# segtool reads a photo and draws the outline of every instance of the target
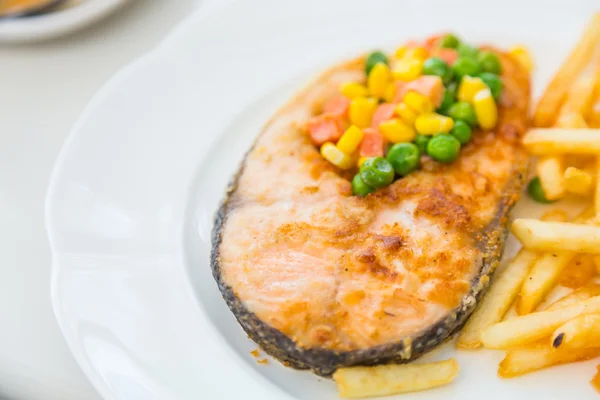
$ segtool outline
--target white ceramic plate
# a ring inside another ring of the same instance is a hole
[[[571,4],[568,9],[545,2],[543,7],[517,0],[487,2],[445,1],[393,1],[305,0],[301,2],[259,0],[251,2],[237,2],[191,18],[156,50],[119,73],[97,95],[77,123],[57,163],[50,186],[47,205],[47,224],[54,256],[52,292],[56,316],[74,356],[100,393],[107,399],[336,399],[333,382],[286,368],[273,360],[266,366],[258,365],[248,352],[257,347],[249,341],[222,300],[208,265],[213,214],[229,179],[264,122],[282,103],[319,71],[330,64],[371,48],[392,48],[407,39],[450,29],[475,42],[491,42],[505,46],[526,42],[537,58],[536,85],[537,93],[576,40],[594,7],[593,1]],[[592,398],[594,392],[588,383],[594,369],[592,362],[563,366],[514,380],[500,380],[495,373],[502,354],[498,352],[457,352],[447,345],[426,358],[456,355],[463,369],[456,383],[433,391],[402,397],[410,400],[451,399],[474,400],[542,398],[547,400]],[[520,207],[520,214],[540,213],[525,202]],[[512,255],[517,248],[513,243],[507,251]]]
[[[129,0],[84,0],[80,4],[50,13],[31,17],[0,20],[0,43],[33,42],[57,37],[77,30],[93,23],[115,11],[122,6]]]

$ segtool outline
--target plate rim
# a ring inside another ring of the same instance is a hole
[[[55,38],[67,34],[85,27],[115,12],[120,8],[131,2],[133,0],[89,0],[73,7],[52,13],[23,18],[6,19],[0,22],[0,43],[22,43],[35,42]]]

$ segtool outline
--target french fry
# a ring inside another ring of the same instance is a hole
[[[545,194],[549,200],[557,200],[563,197],[566,192],[564,181],[565,164],[564,157],[560,156],[552,156],[550,157],[540,157],[536,166],[537,174]]]
[[[565,171],[563,179],[566,190],[571,193],[585,197],[592,193],[593,186],[593,179],[591,175],[587,172],[583,170],[573,167],[568,167]]]
[[[338,369],[332,376],[336,383],[340,396],[346,398],[374,397],[425,390],[447,384],[453,381],[459,373],[459,365],[455,359],[441,361],[425,364],[383,365],[368,367],[354,367]]]
[[[561,209],[557,208],[546,212],[539,218],[543,221],[562,222],[567,222],[569,219],[567,212]]]
[[[594,202],[596,211],[596,218],[600,220],[600,179],[597,179]],[[596,173],[597,177],[600,177],[600,155],[596,160]]]
[[[596,268],[597,274],[599,274],[600,276],[600,256],[594,256],[593,258]]]
[[[552,311],[570,306],[593,297],[600,296],[600,284],[591,283],[586,286],[574,291],[567,295],[559,299],[547,307],[546,311]]]
[[[534,117],[534,125],[540,127],[548,127],[552,124],[556,115],[556,111],[559,107],[569,86],[572,82],[585,68],[594,56],[594,50],[600,39],[600,13],[595,15],[575,48],[552,79],[538,103]]]
[[[594,98],[596,85],[598,77],[595,66],[592,65],[591,68],[587,68],[585,72],[578,77],[569,89],[560,111],[559,121],[556,126],[571,127],[577,127],[578,124],[583,128],[587,127],[583,116],[587,115],[589,109]],[[575,116],[575,118],[581,118],[581,122],[571,123],[567,123],[566,126],[560,123],[560,117],[568,117]]]
[[[500,363],[498,373],[502,378],[511,378],[552,366],[567,363],[586,360],[600,355],[600,348],[590,349],[580,349],[573,351],[554,350],[545,343],[538,343],[530,347],[517,349],[508,351],[504,360]]]
[[[582,129],[560,128],[550,128],[546,129],[532,129],[523,137],[523,145],[531,154],[541,156],[553,156],[565,154],[591,154],[595,155],[600,153],[600,129]]]
[[[578,303],[559,309],[551,311],[543,311],[517,317],[500,322],[493,325],[483,331],[481,336],[483,344],[486,348],[493,349],[509,349],[528,344],[549,336],[557,328],[568,321],[582,314],[600,313],[600,297],[597,296]]]
[[[588,123],[591,128],[600,128],[600,91],[598,91],[597,94],[596,98],[593,102],[590,108],[590,110],[588,116]]]
[[[590,383],[591,383],[594,388],[600,393],[600,365],[598,365],[597,368],[597,372],[596,374]]]
[[[587,314],[575,318],[567,322],[555,330],[550,339],[550,345],[555,348],[568,351],[576,349],[592,348],[600,346],[600,314]]]
[[[577,254],[563,270],[557,282],[558,285],[573,289],[580,289],[590,283],[597,274],[596,267],[594,260],[595,256],[591,256],[586,254]]]
[[[555,287],[562,272],[565,268],[575,256],[575,253],[569,252],[552,252],[543,254],[533,266],[530,272],[524,281],[516,303],[516,310],[519,315],[524,315],[533,312],[550,291]]]
[[[497,322],[501,321],[515,299],[520,288],[529,270],[537,258],[537,254],[533,252],[522,249],[496,279],[491,286],[489,291],[468,321],[461,333],[457,342],[457,347],[464,349],[475,349],[481,347],[481,332],[485,329]]]
[[[511,229],[514,235],[520,240],[524,247],[531,250],[544,251],[553,251],[557,252],[566,251],[594,254],[600,254],[600,227],[572,223],[552,222],[546,222],[533,219],[516,219],[512,225]]]

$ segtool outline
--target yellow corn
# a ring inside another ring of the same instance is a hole
[[[413,91],[409,91],[404,97],[404,103],[418,114],[429,113],[433,111],[434,107],[432,101],[427,97],[419,93]]]
[[[497,106],[488,87],[476,93],[473,100],[473,104],[475,112],[479,125],[484,129],[492,129],[497,124],[498,117]]]
[[[341,151],[348,155],[352,155],[358,147],[362,141],[364,137],[363,131],[354,125],[351,125],[345,132],[342,136],[337,143],[336,147]]]
[[[424,61],[429,57],[429,53],[427,49],[423,47],[412,47],[400,46],[395,52],[395,59],[411,58],[419,60]]]
[[[406,50],[403,56],[403,58],[411,58],[419,60],[424,61],[428,58],[429,58],[429,53],[427,49],[423,47],[411,47]]]
[[[527,48],[523,46],[516,46],[510,49],[509,54],[515,58],[529,73],[534,69],[534,64],[531,56]]]
[[[321,146],[320,151],[321,155],[332,164],[342,169],[350,169],[355,165],[353,157],[344,153],[337,148],[332,142],[327,142]]]
[[[417,115],[414,110],[404,103],[401,103],[396,106],[395,111],[395,112],[403,121],[411,126],[413,126],[415,121],[417,117]]]
[[[370,158],[370,157],[361,156],[360,158],[359,156],[357,163],[357,167],[360,168],[364,162]]]
[[[406,53],[408,47],[402,46],[398,48],[397,49],[395,52],[395,58],[399,59],[403,58]]]
[[[411,142],[416,137],[416,133],[412,127],[401,120],[397,119],[391,119],[380,123],[379,130],[386,140],[393,143],[407,142]]]
[[[350,123],[355,125],[359,128],[366,128],[370,126],[372,117],[375,110],[377,106],[377,100],[373,98],[361,97],[357,97],[351,101],[349,108],[349,115]]]
[[[432,112],[433,113],[428,113],[418,116],[415,122],[415,127],[418,133],[425,135],[433,135],[439,133],[447,133],[453,128],[454,122],[451,118]]]
[[[415,79],[422,75],[423,67],[423,61],[418,59],[408,58],[404,58],[396,62],[392,71],[393,78],[397,80],[410,81]]]
[[[368,91],[367,87],[359,83],[355,82],[350,82],[342,85],[341,89],[341,93],[346,97],[350,99],[353,99],[357,97],[365,97],[368,95]]]
[[[583,196],[587,196],[591,193],[593,185],[593,179],[591,175],[585,171],[574,167],[568,167],[564,173],[564,183],[567,191]]]
[[[481,79],[476,77],[464,76],[462,79],[458,90],[457,97],[459,101],[464,102],[472,103],[474,97],[476,93],[483,89],[488,88],[485,84]]]
[[[384,95],[383,97],[385,101],[389,103],[393,102],[394,99],[396,94],[396,90],[397,90],[396,86],[393,82],[389,82],[385,90]]]
[[[381,63],[377,63],[372,69],[367,79],[367,86],[369,90],[371,96],[378,98],[383,98],[386,89],[391,79],[391,75],[390,70],[387,64]]]

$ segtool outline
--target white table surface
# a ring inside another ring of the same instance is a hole
[[[50,301],[50,255],[44,225],[44,201],[50,172],[59,151],[75,120],[92,96],[113,73],[154,46],[180,21],[198,7],[200,0],[137,0],[106,20],[67,37],[39,44],[0,47],[0,189],[0,399],[62,400],[100,399],[72,358],[55,320]]]

